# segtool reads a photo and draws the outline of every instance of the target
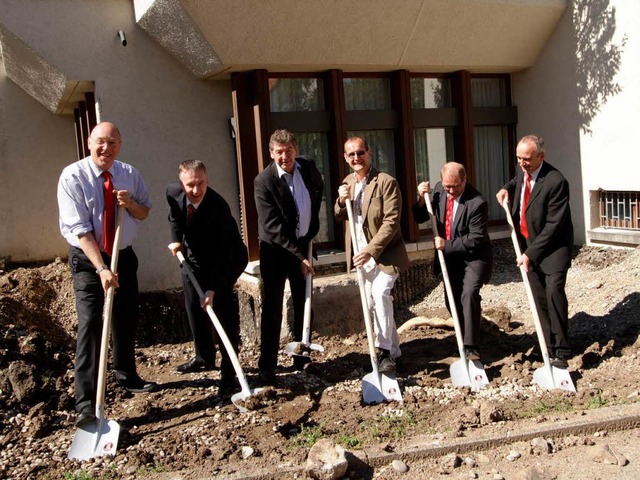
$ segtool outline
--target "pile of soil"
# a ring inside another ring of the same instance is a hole
[[[527,422],[542,423],[595,408],[636,403],[640,397],[639,320],[640,249],[624,250],[584,247],[576,251],[567,286],[570,308],[570,330],[575,356],[568,362],[577,393],[555,390],[547,391],[532,383],[533,371],[542,366],[525,291],[508,241],[496,242],[494,273],[491,283],[482,289],[484,322],[480,353],[491,385],[479,391],[452,387],[448,367],[459,358],[455,338],[443,306],[444,292],[441,283],[421,301],[397,312],[398,324],[419,316],[430,322],[401,332],[402,355],[398,376],[404,403],[363,405],[361,379],[371,369],[365,333],[346,337],[312,337],[325,351],[311,353],[314,360],[304,371],[293,371],[291,358],[281,355],[277,387],[242,413],[225,397],[217,397],[219,371],[180,375],[174,368],[191,357],[193,347],[179,330],[179,343],[157,343],[137,349],[140,376],[161,383],[160,391],[135,396],[118,387],[111,372],[107,383],[106,416],[121,425],[117,455],[80,462],[66,459],[74,434],[73,371],[76,320],[72,284],[67,265],[58,260],[43,267],[0,271],[0,478],[244,478],[264,472],[294,470],[305,463],[310,448],[321,438],[329,438],[350,451],[374,449],[399,452],[423,435],[441,441],[503,430],[506,436]],[[245,345],[239,355],[250,385],[257,386],[257,346]],[[411,478],[438,478],[458,467],[441,464],[413,466]],[[378,471],[365,463],[361,469],[349,470],[349,478],[399,478],[403,474],[388,470]],[[556,449],[570,448],[569,444],[557,443]],[[163,476],[178,471],[179,477]]]

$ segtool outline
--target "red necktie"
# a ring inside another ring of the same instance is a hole
[[[103,225],[103,242],[104,250],[110,257],[112,254],[113,244],[115,236],[115,203],[114,187],[112,181],[112,174],[106,171],[101,174],[104,178],[103,186],[104,188],[104,200]]]
[[[187,209],[187,223],[188,225],[191,224],[194,218],[196,211],[196,210],[193,204],[188,204]]]
[[[452,239],[451,232],[451,228],[453,213],[454,204],[454,200],[452,196],[447,196],[446,216],[445,219],[445,231],[446,239]]]
[[[529,173],[527,171],[525,174],[525,186],[524,195],[522,203],[520,223],[520,232],[524,238],[528,238],[529,234],[526,222],[525,212],[527,207],[531,192],[530,181],[531,178]]]

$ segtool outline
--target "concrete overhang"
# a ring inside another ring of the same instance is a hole
[[[57,114],[72,114],[74,108],[80,100],[84,100],[84,93],[94,90],[94,82],[70,79],[62,72],[39,55],[25,43],[0,23],[0,52],[6,75],[10,79],[37,101],[50,111]]]
[[[231,72],[259,69],[274,71],[316,71],[337,68],[352,72],[383,71],[402,69],[425,72],[449,72],[463,69],[479,73],[511,73],[532,66],[569,4],[569,0],[241,0],[134,0],[136,22],[153,38],[180,61],[197,77],[206,78],[225,75]]]

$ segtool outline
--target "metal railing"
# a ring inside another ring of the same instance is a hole
[[[605,228],[628,229],[640,230],[640,192],[607,191],[601,190],[599,194],[600,218],[600,226]]]

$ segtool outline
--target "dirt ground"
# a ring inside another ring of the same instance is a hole
[[[527,299],[508,241],[497,242],[493,279],[482,291],[484,317],[481,356],[491,385],[479,391],[452,387],[448,366],[459,357],[453,331],[448,327],[418,326],[401,331],[402,356],[398,376],[404,403],[363,405],[361,379],[371,369],[365,335],[312,338],[325,348],[302,373],[291,370],[291,358],[281,354],[278,387],[269,395],[260,396],[260,407],[243,414],[226,398],[217,398],[219,371],[180,375],[173,369],[191,356],[191,343],[157,344],[137,350],[140,376],[161,383],[160,391],[133,396],[116,385],[110,373],[107,387],[106,416],[121,425],[117,455],[80,462],[65,459],[75,432],[73,404],[73,353],[75,342],[75,316],[70,276],[65,263],[57,262],[42,267],[0,271],[0,478],[87,479],[143,478],[166,479],[239,478],[301,478],[309,450],[318,439],[329,438],[365,460],[348,470],[346,479],[449,478],[525,479],[640,478],[639,432],[609,428],[596,432],[544,434],[548,452],[528,439],[504,443],[504,439],[535,428],[553,427],[571,419],[585,419],[599,411],[606,419],[611,408],[628,408],[640,413],[639,317],[640,251],[586,247],[577,250],[566,286],[570,304],[570,331],[575,355],[568,364],[577,392],[547,391],[532,383],[533,371],[542,366]],[[442,283],[417,304],[397,311],[398,325],[413,317],[447,320]],[[440,445],[482,438],[494,439],[425,458],[407,455],[417,444]],[[257,387],[257,348],[245,346],[239,356],[250,384]],[[410,470],[400,474],[391,459],[402,459]],[[608,444],[610,456],[602,452]]]

